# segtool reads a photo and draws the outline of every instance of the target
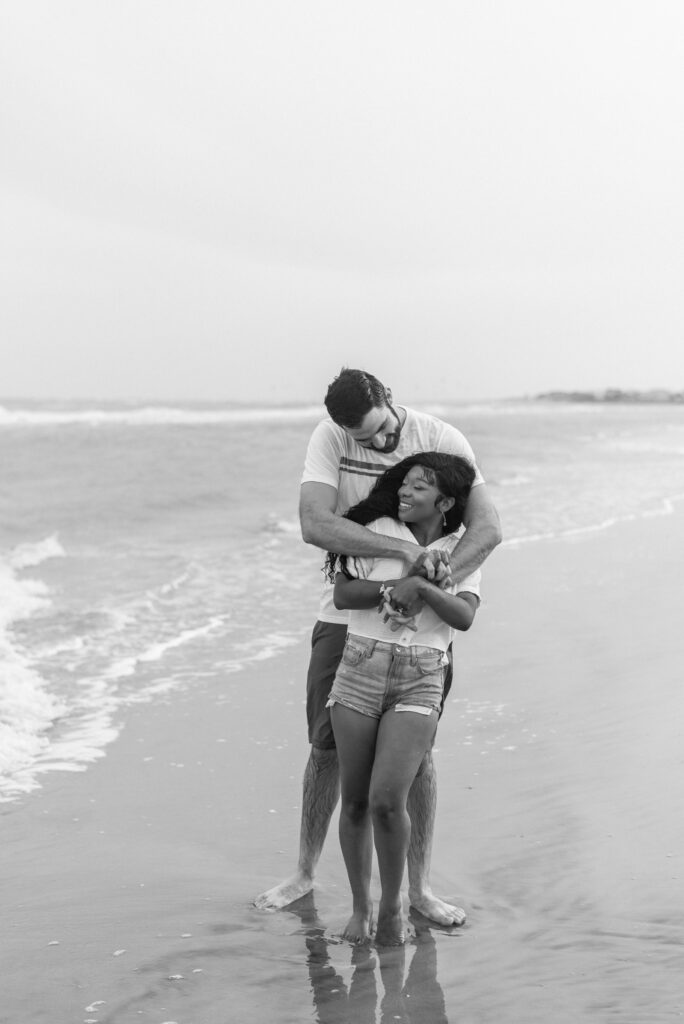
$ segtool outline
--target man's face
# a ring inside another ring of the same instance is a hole
[[[383,453],[390,453],[396,450],[400,440],[401,424],[399,417],[393,408],[388,404],[381,407],[373,407],[366,415],[358,426],[354,428],[344,428],[347,434],[363,447],[370,448]]]

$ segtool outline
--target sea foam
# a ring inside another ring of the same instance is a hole
[[[321,406],[249,407],[232,408],[210,407],[170,407],[149,405],[149,406],[104,409],[95,407],[91,408],[52,409],[46,408],[14,408],[0,407],[0,427],[20,427],[75,426],[96,427],[119,426],[158,426],[177,425],[181,426],[234,425],[255,423],[307,421],[320,418],[325,414]]]
[[[47,732],[65,711],[64,705],[48,690],[47,683],[32,666],[30,660],[15,642],[12,633],[14,624],[47,608],[51,604],[47,587],[41,581],[17,576],[18,572],[25,567],[39,564],[47,558],[65,554],[54,536],[38,543],[21,545],[0,560],[0,801],[7,789],[27,791],[35,786],[30,778],[22,776],[23,771],[37,759],[48,744]]]

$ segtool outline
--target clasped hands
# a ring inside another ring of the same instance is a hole
[[[404,627],[414,631],[418,630],[414,619],[424,605],[419,593],[423,578],[442,589],[450,585],[452,581],[448,550],[424,550],[410,566],[407,575],[385,590],[378,611],[383,617],[383,622],[389,622],[391,631],[395,632]]]

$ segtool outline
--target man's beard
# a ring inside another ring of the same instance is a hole
[[[396,410],[391,405],[387,405],[396,419],[397,427],[396,431],[389,435],[388,436],[384,448],[379,450],[384,454],[394,452],[398,446],[400,441],[402,427],[401,420]]]
[[[387,436],[384,447],[378,450],[382,453],[391,453],[395,451],[398,446],[400,439],[400,430],[395,433]]]

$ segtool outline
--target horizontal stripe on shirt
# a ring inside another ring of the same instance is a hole
[[[349,459],[343,456],[340,461],[340,472],[352,475],[380,477],[388,467],[386,465],[365,463],[360,461]]]

